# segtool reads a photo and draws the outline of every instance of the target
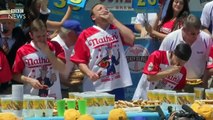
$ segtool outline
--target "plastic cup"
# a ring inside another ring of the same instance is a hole
[[[196,100],[200,100],[203,99],[204,89],[205,88],[198,87],[194,87],[195,98]]]
[[[176,104],[177,102],[177,98],[176,93],[170,92],[166,94],[166,103],[171,104]]]
[[[58,116],[64,116],[65,108],[65,100],[57,100],[56,102],[57,106]]]
[[[16,100],[12,99],[12,104],[13,108],[12,106],[13,112],[14,114],[19,117],[22,117],[23,105],[23,100]]]
[[[69,99],[75,99],[75,95],[80,93],[78,92],[71,92],[67,93],[69,94]]]
[[[80,114],[82,115],[86,114],[87,105],[87,101],[83,99],[79,100],[78,101],[78,105]]]
[[[147,96],[148,100],[153,100],[153,95],[152,90],[147,90]]]
[[[159,91],[159,99],[158,100],[162,102],[166,102],[166,95],[167,91]]]
[[[33,105],[34,115],[36,117],[43,117],[44,113],[44,109],[46,108],[45,99],[41,97],[34,97],[33,101]]]
[[[74,100],[67,100],[67,105],[68,109],[75,109],[76,105],[76,101]]]
[[[3,97],[5,98],[1,98],[1,104],[2,104],[1,108],[2,106],[1,111],[4,112],[12,112],[13,111],[12,107],[13,109],[12,102],[12,98],[10,97]]]
[[[179,105],[188,104],[188,102],[186,98],[187,94],[188,93],[178,93],[176,94],[177,96],[177,104]]]
[[[46,104],[45,117],[52,117],[53,116],[53,112],[55,100],[53,97],[46,97]]]
[[[213,89],[206,89],[205,91],[205,95],[207,100],[212,100],[213,98]]]
[[[153,90],[152,93],[152,100],[158,100],[159,99],[158,92],[157,90]]]
[[[195,100],[195,93],[187,93],[186,97],[187,103],[188,104],[193,104]]]

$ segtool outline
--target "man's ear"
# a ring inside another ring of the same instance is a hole
[[[92,22],[93,21],[95,21],[95,19],[94,15],[91,15]]]
[[[33,33],[29,32],[30,38],[33,39]]]
[[[184,27],[182,28],[183,32],[186,32],[188,30],[186,29],[188,28]]]

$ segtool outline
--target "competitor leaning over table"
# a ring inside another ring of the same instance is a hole
[[[134,94],[133,98],[134,100],[139,99],[147,99],[147,90],[158,89],[176,90],[180,90],[185,87],[186,81],[186,70],[184,66],[185,63],[187,62],[191,55],[191,49],[189,45],[184,43],[180,43],[175,49],[174,51],[163,51],[157,50],[152,53],[149,57],[147,61],[143,70],[143,74],[139,82]]]
[[[48,96],[55,97],[58,99],[61,99],[61,92],[59,75],[58,71],[63,71],[65,67],[65,65],[62,60],[65,60],[64,56],[64,52],[60,45],[55,42],[47,40],[46,30],[46,26],[41,20],[37,19],[35,19],[32,23],[30,27],[30,35],[32,39],[32,41],[28,44],[23,45],[22,47],[18,49],[12,71],[13,73],[13,78],[18,82],[24,83],[24,93],[27,94],[38,95],[44,97]]]
[[[81,71],[85,73],[86,77],[84,78],[83,85],[83,91],[99,91],[104,92],[102,91],[108,92],[115,95],[116,100],[125,98],[124,93],[124,88],[132,85],[130,73],[124,51],[123,44],[132,46],[134,41],[134,35],[132,31],[117,20],[113,15],[107,8],[107,7],[101,4],[97,4],[92,7],[91,12],[91,18],[95,24],[91,27],[88,28],[81,33],[77,41],[74,49],[75,53],[71,58],[71,61],[75,62],[79,67]]]

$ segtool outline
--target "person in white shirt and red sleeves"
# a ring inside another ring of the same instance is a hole
[[[92,7],[91,12],[91,18],[95,24],[91,27],[90,27],[85,30],[80,34],[75,46],[74,50],[75,52],[71,59],[74,63],[78,64],[80,70],[86,74],[86,76],[83,81],[83,91],[89,91],[108,92],[115,95],[115,100],[121,99],[125,99],[124,92],[124,88],[128,86],[132,85],[131,77],[126,58],[124,50],[123,45],[124,44],[132,46],[134,42],[135,37],[132,31],[117,20],[107,8],[107,7],[101,4],[97,4]],[[118,60],[119,60],[118,64],[114,64],[113,68],[113,72],[107,75],[109,72],[109,67],[112,67],[113,61],[112,57],[108,57],[108,59],[102,59],[107,56],[114,56]],[[110,53],[109,51],[110,48]]]
[[[147,90],[158,89],[176,90],[180,90],[183,89],[186,83],[186,69],[184,65],[189,59],[192,53],[191,48],[188,44],[184,43],[179,43],[176,47],[174,51],[165,51],[157,50],[152,53],[149,57],[145,65],[143,70],[143,74],[134,93],[133,100],[142,99],[147,99]]]
[[[17,81],[18,82],[24,83],[24,93],[27,94],[38,95],[44,97],[48,96],[53,97],[57,99],[61,99],[61,92],[59,75],[59,71],[63,71],[65,67],[65,62],[64,64],[65,59],[64,52],[60,45],[56,42],[51,41],[47,39],[47,33],[46,35],[47,29],[45,23],[39,19],[35,19],[32,23],[30,27],[30,35],[32,39],[32,41],[28,44],[26,44],[19,48],[16,54],[16,56],[12,71],[13,73],[13,79]]]

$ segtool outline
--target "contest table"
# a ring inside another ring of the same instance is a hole
[[[131,113],[127,113],[128,119],[129,120],[160,120],[159,115],[157,112],[135,112],[133,113],[132,111]],[[64,120],[64,118],[62,117],[42,117],[40,118],[29,118],[24,120]],[[94,115],[92,116],[96,119],[94,120],[107,120],[108,116],[108,114],[102,114],[98,115]],[[166,115],[167,117],[168,119],[168,114]]]

